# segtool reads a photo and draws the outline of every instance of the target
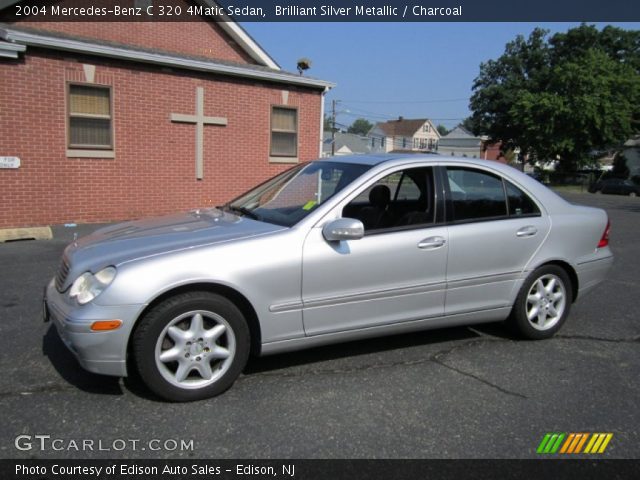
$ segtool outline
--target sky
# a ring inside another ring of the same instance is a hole
[[[478,76],[480,63],[498,57],[504,52],[505,45],[519,34],[526,36],[536,27],[547,29],[553,33],[575,27],[580,23],[401,23],[281,22],[249,22],[241,24],[265,50],[286,70],[295,72],[298,59],[305,57],[313,62],[306,75],[338,83],[327,95],[326,108],[329,112],[332,99],[338,100],[337,124],[349,126],[356,118],[363,117],[374,123],[402,116],[406,118],[429,118],[435,123],[452,128],[469,115],[468,105],[473,81]],[[612,23],[625,29],[640,29],[640,23]],[[594,23],[599,28],[605,27],[606,23]]]

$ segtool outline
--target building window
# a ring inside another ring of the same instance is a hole
[[[430,130],[430,127],[428,123],[425,123],[423,126],[423,132],[427,132],[427,134]]]
[[[297,157],[297,109],[286,107],[279,107],[273,106],[271,116],[271,142],[270,155],[282,157]]]
[[[111,89],[107,87],[70,84],[68,94],[69,115],[68,132],[68,142],[69,148],[80,149],[113,149],[111,102]]]

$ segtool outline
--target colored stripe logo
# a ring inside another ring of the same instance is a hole
[[[581,454],[600,454],[604,453],[613,436],[613,433],[546,433],[536,451],[539,454]]]

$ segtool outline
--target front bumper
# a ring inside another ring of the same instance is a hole
[[[128,340],[136,319],[145,305],[103,306],[91,303],[79,306],[65,295],[58,292],[52,279],[45,288],[44,307],[45,320],[50,319],[55,326],[62,341],[76,357],[83,368],[94,373],[117,376],[127,376],[127,370],[126,361]],[[91,331],[91,325],[94,321],[117,319],[122,320],[122,325],[118,329],[110,331]]]

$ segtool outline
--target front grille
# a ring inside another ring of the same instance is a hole
[[[68,275],[69,271],[69,264],[66,256],[63,256],[60,266],[56,275],[55,282],[56,287],[59,292],[63,292],[63,287]]]

